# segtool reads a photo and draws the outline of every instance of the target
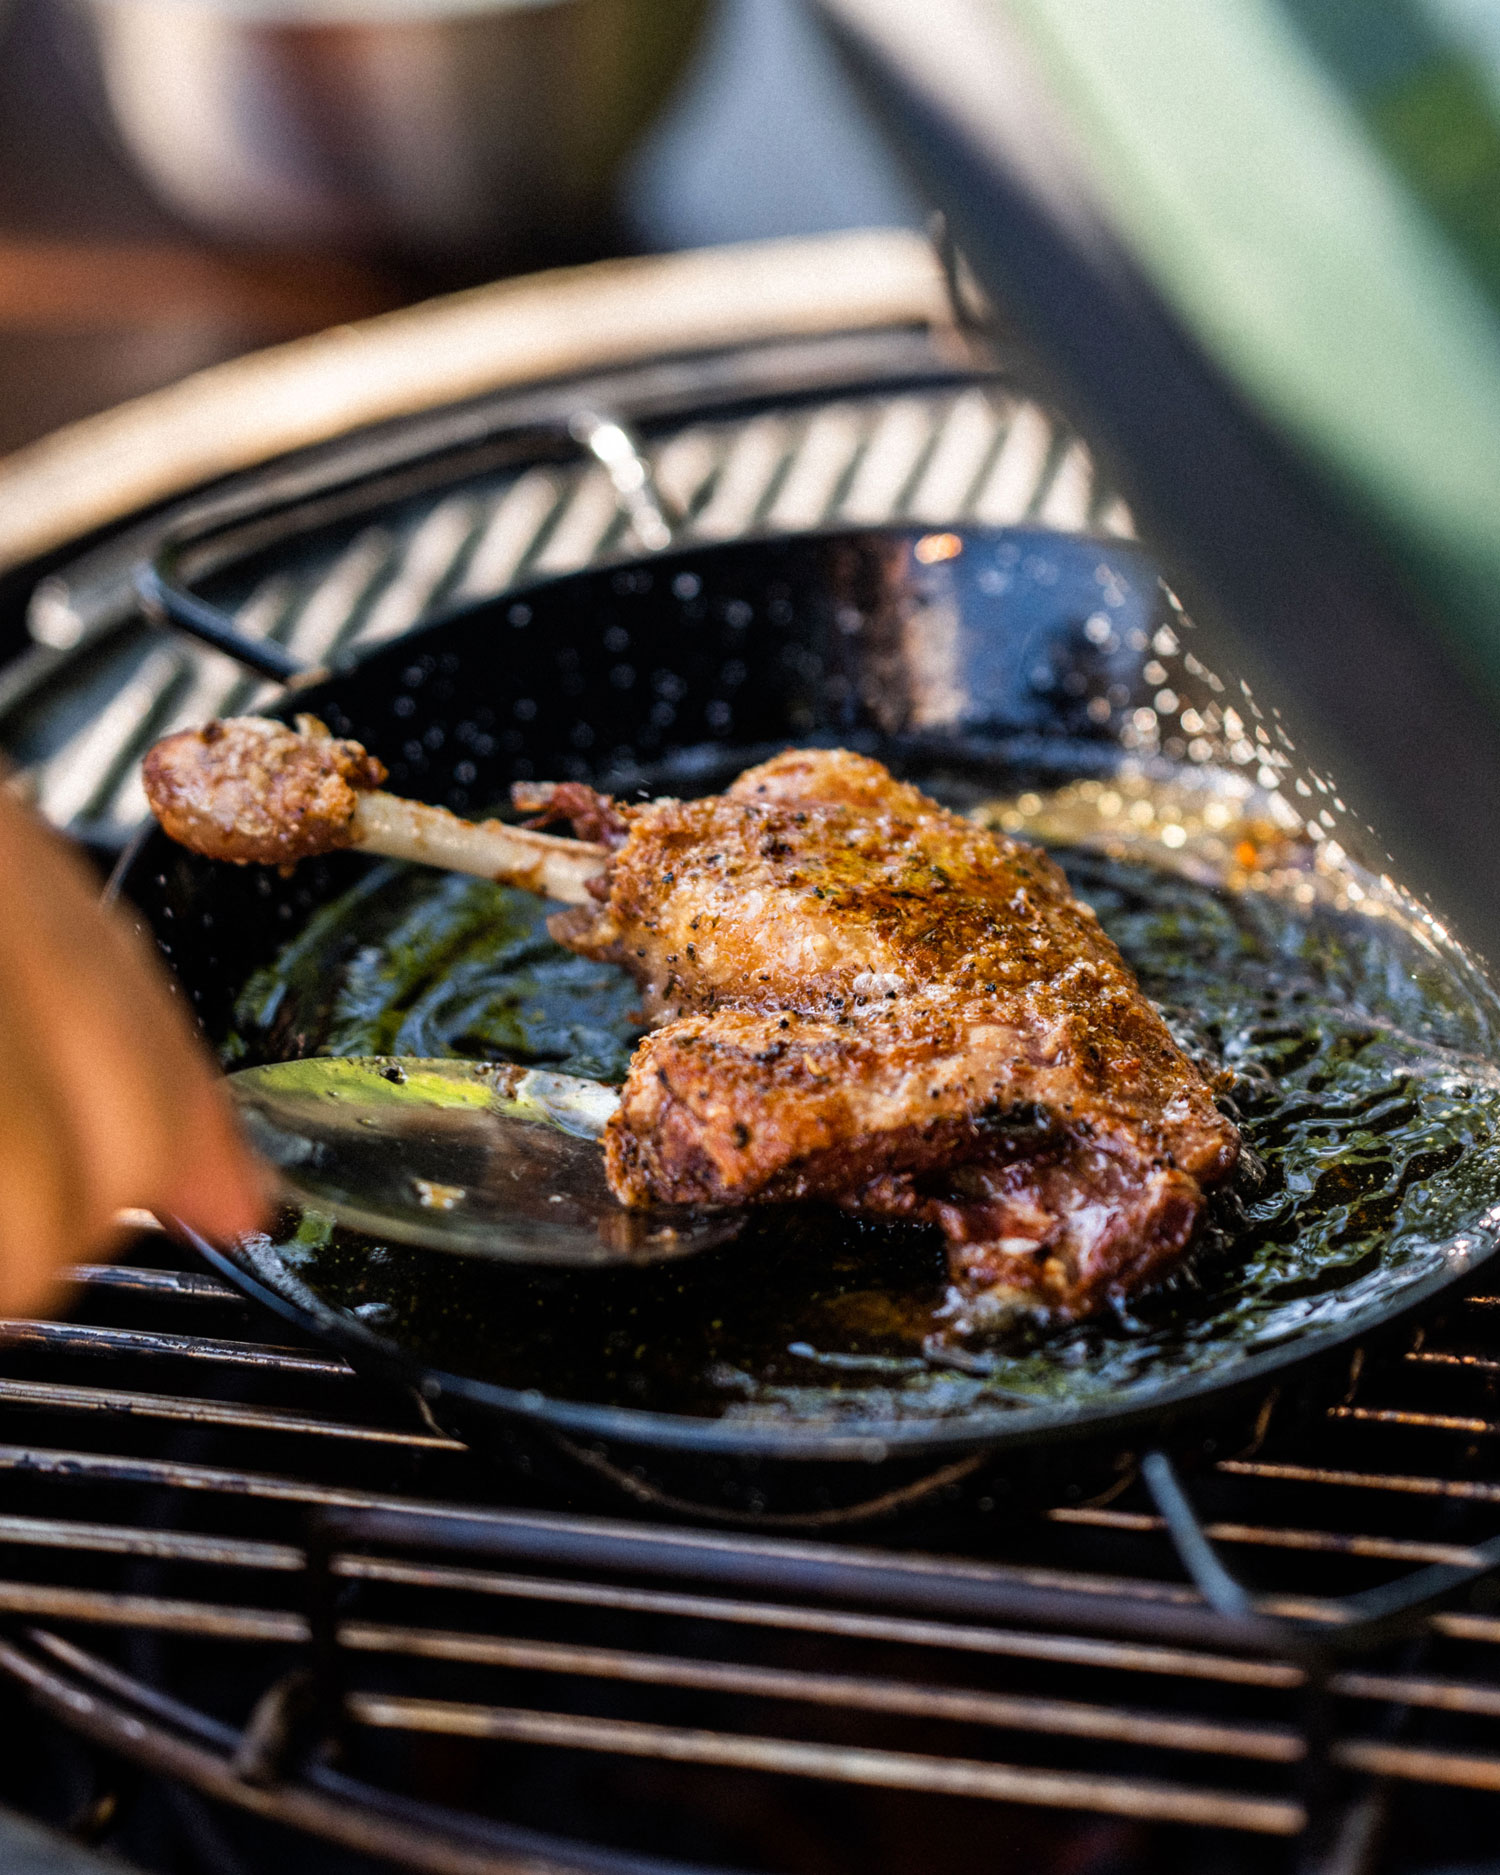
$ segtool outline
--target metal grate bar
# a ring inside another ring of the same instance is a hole
[[[721,452],[714,430],[708,426],[694,426],[671,437],[654,453],[652,468],[657,487],[668,504],[682,517],[689,518],[717,468]]]
[[[167,734],[246,706],[261,686],[227,655],[182,644],[177,647],[177,669],[188,678],[154,733]],[[100,755],[109,792],[98,810],[101,818],[125,825],[136,823],[149,811],[136,758],[141,749],[140,724],[121,717],[113,750]],[[294,590],[290,579],[279,575],[267,581],[235,614],[236,628],[253,639],[273,637],[293,602]],[[48,812],[61,819],[58,801],[44,789],[42,800]]]
[[[289,1545],[246,1539],[230,1539],[166,1530],[0,1514],[0,1542],[18,1546],[152,1557],[163,1560],[280,1571],[300,1571],[305,1565],[304,1552]]]
[[[306,1643],[309,1628],[303,1616],[284,1611],[225,1606],[160,1598],[0,1580],[0,1612],[37,1619],[76,1621],[150,1631],[177,1632],[212,1640],[289,1643]]]
[[[347,1554],[334,1558],[333,1573],[352,1578],[590,1608],[600,1608],[878,1642],[1276,1689],[1301,1686],[1301,1670],[1287,1663],[1061,1634],[953,1624],[771,1602],[749,1601],[620,1586],[595,1580],[564,1580]]]
[[[1412,1410],[1346,1406],[1336,1406],[1328,1409],[1330,1418],[1358,1422],[1397,1425],[1408,1428],[1462,1433],[1471,1436],[1500,1436],[1500,1424],[1475,1417],[1437,1414]]]
[[[1450,1613],[1437,1613],[1431,1617],[1431,1624],[1436,1631],[1450,1638],[1500,1645],[1500,1618],[1486,1616]]]
[[[0,1471],[105,1483],[141,1485],[202,1493],[216,1493],[257,1501],[311,1505],[326,1509],[410,1511],[412,1501],[347,1488],[326,1486],[287,1477],[221,1467],[39,1447],[0,1445]]]
[[[1492,1357],[1429,1349],[1409,1350],[1403,1357],[1405,1361],[1415,1364],[1446,1366],[1483,1372],[1500,1372],[1500,1360]]]
[[[563,574],[581,568],[604,550],[605,544],[622,525],[619,500],[609,476],[602,467],[592,467],[579,476],[528,570],[537,577]]]
[[[571,1567],[601,1567],[686,1575],[704,1581],[753,1583],[757,1589],[806,1585],[807,1591],[845,1596],[902,1594],[935,1604],[946,1597],[994,1602],[1011,1595],[1067,1597],[1084,1609],[1094,1602],[1111,1604],[1110,1620],[1120,1619],[1122,1604],[1137,1603],[1129,1618],[1194,1617],[1201,1605],[1195,1590],[1187,1586],[1112,1575],[973,1560],[955,1556],[890,1552],[796,1539],[614,1521],[602,1518],[536,1512],[455,1510],[432,1505],[424,1513],[430,1521],[413,1525],[406,1516],[360,1520],[359,1540],[408,1544],[416,1537],[449,1550],[476,1548],[491,1558],[529,1556]]]
[[[321,663],[348,637],[358,638],[358,628],[352,630],[365,608],[373,603],[378,581],[391,563],[396,547],[388,530],[380,526],[364,530],[343,552],[309,592],[305,593],[285,635],[287,648],[310,663]]]
[[[997,445],[1011,405],[1004,399],[1004,415],[993,397],[975,389],[961,394],[954,402],[939,431],[931,453],[908,505],[913,518],[936,525],[947,523],[966,512],[976,482]]]
[[[507,489],[484,523],[454,594],[456,600],[492,597],[512,581],[563,497],[564,482],[559,475],[539,468],[527,472]]]
[[[1220,1521],[1204,1524],[1204,1533],[1214,1542],[1396,1561],[1412,1564],[1430,1563],[1472,1567],[1482,1562],[1478,1551],[1471,1547],[1295,1527],[1279,1528]],[[1143,1533],[1163,1532],[1167,1526],[1157,1515],[1090,1508],[1078,1509],[1061,1508],[1048,1512],[1051,1522]]]
[[[983,524],[1002,525],[1023,520],[1030,511],[1054,446],[1054,425],[1036,405],[1022,404],[1016,412],[1005,439],[973,504],[974,517]]]
[[[1212,1722],[1139,1709],[945,1687],[924,1683],[743,1665],[736,1663],[351,1620],[339,1626],[339,1643],[353,1651],[720,1693],[1194,1752],[1271,1763],[1294,1763],[1304,1754],[1301,1737],[1285,1728]],[[306,1619],[296,1612],[0,1580],[0,1611],[33,1618],[192,1634],[205,1639],[302,1643],[310,1639]],[[165,1533],[150,1545],[151,1533],[121,1532],[109,1526],[78,1526],[90,1539],[71,1546],[287,1572],[302,1567],[302,1554],[288,1546],[240,1543]],[[1500,1716],[1500,1689],[1431,1678],[1350,1672],[1334,1676],[1329,1689],[1339,1697],[1488,1717]],[[24,1542],[33,1529],[49,1540],[52,1527],[36,1519],[5,1519],[0,1534]],[[1301,1682],[1295,1672],[1279,1682],[1284,1689]]]
[[[214,1799],[424,1875],[711,1875],[710,1871],[556,1841],[531,1832],[463,1817],[369,1786],[319,1765],[308,1770],[311,1784],[252,1785],[240,1776],[231,1755],[239,1735],[161,1695],[52,1635],[34,1635],[35,1645],[90,1683],[84,1686],[19,1648],[0,1640],[0,1669],[23,1685],[38,1705],[115,1754],[191,1786]],[[134,1710],[118,1711],[89,1686],[128,1700]],[[172,1729],[138,1716],[143,1712],[168,1720]]]
[[[689,533],[701,539],[730,538],[750,531],[784,462],[788,427],[783,419],[770,415],[755,418],[736,435],[721,463],[705,503],[692,522]]]
[[[1486,1791],[1500,1791],[1500,1760],[1463,1754],[1387,1744],[1377,1741],[1351,1741],[1337,1748],[1336,1760],[1349,1768],[1375,1776]]]
[[[932,427],[928,401],[914,396],[892,400],[880,413],[839,508],[840,519],[854,524],[874,524],[901,514],[907,492],[932,445]]]
[[[1037,519],[1042,525],[1066,531],[1080,530],[1087,525],[1094,492],[1092,457],[1080,441],[1075,440],[1065,449],[1037,510]]]
[[[397,1654],[519,1670],[706,1691],[935,1720],[1137,1744],[1280,1763],[1296,1762],[1303,1754],[1302,1739],[1294,1732],[1262,1726],[1212,1724],[1127,1708],[979,1692],[845,1674],[814,1673],[629,1651],[355,1622],[340,1627],[340,1643],[354,1651]]]
[[[791,530],[815,525],[825,515],[859,448],[865,426],[858,411],[853,406],[831,406],[815,413],[805,430],[764,519],[766,528]]]
[[[148,650],[105,706],[33,772],[36,797],[45,812],[60,824],[88,815],[103,795],[113,787],[126,751],[144,743],[172,690],[188,669],[187,657],[175,647],[157,646]]]
[[[457,495],[442,502],[425,517],[401,553],[397,573],[372,605],[358,636],[361,648],[383,643],[413,628],[433,604],[474,533],[478,522],[476,504],[469,498]]]
[[[146,1484],[395,1517],[401,1525],[421,1517],[437,1544],[460,1545],[467,1533],[484,1531],[488,1545],[509,1554],[572,1567],[607,1566],[733,1580],[753,1576],[766,1587],[809,1584],[813,1591],[916,1604],[936,1613],[981,1608],[990,1618],[1012,1618],[1023,1612],[1049,1625],[1106,1623],[1115,1633],[1210,1646],[1234,1642],[1233,1626],[1207,1609],[1191,1591],[1167,1584],[1139,1585],[1155,1594],[1101,1602],[1100,1585],[1109,1578],[957,1564],[946,1559],[895,1557],[787,1543],[778,1551],[761,1542],[721,1543],[694,1532],[502,1512],[455,1509],[263,1473],[161,1460],[0,1445],[0,1471]],[[1307,1618],[1329,1618],[1319,1603],[1282,1599],[1259,1604],[1266,1611]]]
[[[1345,1672],[1331,1682],[1332,1690],[1341,1696],[1485,1717],[1500,1717],[1500,1688],[1457,1682],[1359,1672]]]
[[[339,1440],[419,1449],[461,1452],[467,1449],[462,1442],[442,1435],[326,1420],[311,1416],[204,1399],[44,1382],[27,1382],[0,1378],[0,1405],[30,1407],[52,1412],[91,1413],[212,1425],[227,1429],[268,1433],[307,1435]]]
[[[1370,1473],[1255,1460],[1220,1460],[1216,1468],[1222,1473],[1276,1481],[1388,1492],[1411,1496],[1440,1497],[1488,1503],[1500,1503],[1500,1483],[1463,1479],[1446,1479],[1427,1476]]]
[[[348,1702],[354,1720],[371,1727],[500,1740],[746,1770],[1047,1807],[1084,1808],[1110,1814],[1232,1828],[1270,1835],[1296,1835],[1305,1822],[1301,1806],[1288,1801],[1121,1778],[1098,1777],[965,1759],[928,1757],[914,1753],[845,1747],[528,1710],[356,1694]]]
[[[1062,1593],[1083,1602],[1120,1600],[1121,1591],[1139,1590],[1143,1600],[1165,1602],[1171,1612],[1192,1615],[1199,1607],[1195,1591],[1175,1585],[1130,1582],[1123,1578],[970,1563],[957,1559],[900,1556],[807,1543],[729,1538],[687,1528],[615,1524],[603,1519],[453,1506],[319,1485],[271,1474],[169,1461],[0,1445],[0,1470],[54,1471],[315,1504],[329,1508],[392,1513],[401,1536],[407,1535],[415,1518],[430,1526],[432,1542],[457,1546],[472,1536],[515,1553],[555,1560],[554,1551],[566,1551],[567,1564],[586,1566],[595,1561],[623,1569],[649,1567],[690,1574],[708,1571],[721,1558],[727,1577],[764,1574],[768,1586],[781,1572],[856,1593],[867,1587],[877,1594],[891,1585],[917,1596],[946,1588],[986,1596]]]
[[[353,1378],[353,1371],[345,1362],[270,1344],[210,1340],[199,1337],[153,1331],[107,1328],[70,1322],[9,1319],[0,1321],[0,1346],[45,1348],[72,1353],[108,1355],[133,1354],[145,1357],[183,1359],[289,1373],[302,1373]]]
[[[610,1585],[514,1577],[515,1598],[682,1616],[696,1621],[709,1620],[986,1655],[1006,1656],[1286,1690],[1302,1684],[1302,1672],[1286,1663],[1251,1661],[1101,1641],[862,1616],[775,1604],[728,1603],[712,1598],[615,1589]],[[255,1569],[298,1570],[304,1566],[304,1554],[292,1546],[59,1520],[9,1517],[0,1520],[0,1540],[22,1545],[156,1556],[166,1559]],[[335,1574],[349,1578],[447,1588],[471,1588],[472,1582],[439,1579],[465,1573],[410,1569],[378,1559],[354,1556],[334,1559]],[[72,1600],[65,1605],[75,1616],[132,1626],[133,1617],[117,1596],[94,1602],[94,1615],[75,1615],[85,1604]],[[63,1619],[64,1605],[29,1603],[25,1612]],[[487,1636],[460,1636],[449,1643],[485,1647]],[[56,1590],[59,1595],[76,1596],[84,1591]],[[30,1594],[34,1585],[15,1585]],[[179,1613],[178,1626],[190,1618]]]
[[[724,1692],[1124,1742],[1286,1763],[1300,1760],[1304,1751],[1299,1733],[1264,1726],[1210,1724],[1132,1708],[962,1690],[838,1674],[817,1674],[468,1633],[352,1622],[339,1629],[342,1643],[350,1649]],[[1500,1688],[1446,1679],[1349,1671],[1332,1676],[1329,1690],[1338,1697],[1500,1718]],[[1295,1673],[1283,1684],[1300,1686],[1303,1676]]]

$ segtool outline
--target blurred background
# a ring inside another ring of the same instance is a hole
[[[233,354],[506,273],[613,254],[921,220],[920,207],[870,126],[825,42],[796,0],[512,0],[482,7],[454,0],[436,17],[376,0],[362,25],[348,0],[293,7],[195,5],[187,0],[0,0],[0,454],[59,425]]]
[[[1500,521],[1500,0],[868,0],[0,0],[0,457],[57,427],[233,355],[484,281],[570,262],[864,227],[922,227],[932,200],[985,288],[1009,365],[1077,428],[1226,664],[1243,673],[1378,825],[1405,869],[1500,956],[1500,873],[1477,881],[1470,855],[1500,821]]]

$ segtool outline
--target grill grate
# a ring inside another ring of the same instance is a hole
[[[1305,1676],[1301,1664],[1247,1652],[1187,1583],[1138,1481],[1110,1501],[1031,1512],[988,1501],[921,1552],[683,1530],[557,1511],[546,1488],[513,1478],[495,1510],[496,1477],[421,1411],[311,1348],[270,1345],[236,1293],[179,1264],[166,1238],[145,1232],[122,1266],[82,1268],[71,1320],[6,1324],[0,1456],[10,1507],[0,1518],[0,1609],[14,1625],[0,1665],[57,1711],[82,1694],[116,1748],[158,1759],[206,1792],[357,1846],[369,1803],[405,1800],[381,1782],[381,1740],[465,1740],[475,1786],[510,1807],[529,1751],[564,1752],[590,1765],[649,1761],[678,1780],[744,1778],[1061,1809],[1287,1839],[1304,1824]],[[1488,1332],[1499,1299],[1480,1295],[1362,1380],[1310,1436],[1269,1433],[1256,1453],[1221,1458],[1193,1482],[1209,1532],[1270,1614],[1326,1620],[1326,1601],[1428,1564],[1473,1565],[1497,1521]],[[1340,1668],[1332,1681],[1335,1768],[1380,1783],[1397,1807],[1433,1790],[1500,1793],[1500,1618],[1468,1608],[1432,1616],[1425,1639]],[[308,1544],[329,1549],[343,1713],[342,1796],[255,1743],[317,1649],[319,1598],[309,1580]],[[424,1811],[412,1867],[454,1868],[472,1795],[451,1814]],[[147,1686],[121,1664],[144,1636],[169,1649],[169,1665]]]
[[[689,424],[654,435],[647,450],[657,485],[681,519],[681,543],[888,521],[1004,523],[1031,519],[1063,530],[1129,534],[1131,518],[1118,498],[1097,482],[1089,454],[1072,434],[1038,405],[994,385],[819,400],[803,409]],[[396,638],[449,604],[491,596],[511,586],[640,550],[604,469],[596,465],[539,466],[436,495],[313,552],[294,574],[279,567],[239,601],[236,624],[249,636],[274,640],[311,665]],[[96,691],[82,717],[71,694],[4,726],[5,739],[27,759],[39,807],[58,824],[79,826],[104,843],[121,842],[146,814],[137,763],[152,738],[210,717],[254,708],[274,693],[220,654],[133,634],[92,678]],[[54,632],[59,590],[54,584],[32,611],[42,630]]]
[[[1329,1867],[1369,1868],[1373,1817],[1444,1816],[1406,1863],[1492,1839],[1500,1780],[1500,1619],[1476,1604],[1433,1615],[1422,1637],[1339,1667],[1321,1692],[1302,1663],[1249,1650],[1186,1580],[1154,1502],[1130,1474],[1106,1500],[1033,1511],[994,1496],[924,1521],[921,1550],[682,1530],[560,1507],[555,1481],[473,1455],[410,1397],[371,1385],[320,1349],[298,1344],[146,1228],[119,1265],[79,1267],[70,1320],[0,1324],[0,1671],[76,1735],[237,1810],[436,1875],[733,1866],[968,1869],[1002,1805],[1009,1839],[1025,1844],[1027,1815],[1055,1810],[1124,1820],[1135,1868],[1194,1867],[1167,1843],[1211,1841],[1215,1867],[1256,1869],[1292,1856],[1310,1807],[1344,1821]],[[1328,1622],[1328,1602],[1425,1567],[1474,1568],[1500,1524],[1498,1297],[1473,1296],[1377,1366],[1311,1430],[1272,1421],[1256,1450],[1206,1458],[1191,1487],[1208,1533],[1269,1615]],[[845,391],[647,428],[653,478],[692,540],[860,521],[1011,522],[1128,534],[1131,520],[1076,439],[1039,406],[989,378],[855,394]],[[603,469],[546,461],[448,485],[318,538],[237,595],[238,624],[311,660],[396,637],[447,604],[635,549]],[[83,646],[66,679],[13,699],[0,734],[27,763],[46,812],[116,843],[139,817],[138,755],[165,728],[252,704],[262,692],[227,661],[127,625]],[[67,641],[69,569],[32,606],[38,638]],[[770,1810],[785,1822],[772,1848],[747,1819]],[[338,1757],[305,1748],[333,1724]]]

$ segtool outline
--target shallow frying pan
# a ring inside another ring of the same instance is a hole
[[[1268,1180],[1228,1201],[1190,1276],[1125,1320],[995,1349],[922,1351],[919,1319],[941,1295],[941,1253],[932,1237],[809,1211],[757,1212],[740,1241],[691,1261],[639,1270],[532,1273],[295,1226],[208,1258],[243,1289],[368,1368],[416,1387],[439,1418],[522,1464],[579,1468],[642,1501],[728,1516],[836,1523],[972,1488],[1081,1496],[1107,1487],[1134,1450],[1175,1422],[1194,1451],[1248,1439],[1275,1399],[1326,1398],[1354,1349],[1424,1305],[1495,1251],[1500,1177],[1492,1110],[1500,1011],[1486,982],[1430,921],[1268,798],[1299,799],[1291,761],[1191,653],[1191,630],[1142,553],[1122,542],[1009,530],[853,532],[693,549],[557,580],[458,612],[286,700],[381,754],[395,790],[472,813],[504,799],[515,777],[585,777],[616,790],[705,791],[787,742],[840,742],[869,750],[960,806],[1006,797],[1008,819],[1074,842],[1073,874],[1189,1041],[1226,1057]],[[548,948],[536,909],[481,883],[448,880],[345,854],[301,865],[291,877],[204,862],[151,831],[125,856],[118,885],[145,917],[215,1043],[236,1063],[317,1052],[511,1055],[616,1079],[629,1044],[629,993],[609,972]]]

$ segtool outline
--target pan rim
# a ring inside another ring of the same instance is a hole
[[[1242,1359],[1146,1387],[1140,1399],[1116,1392],[1072,1407],[1056,1403],[934,1420],[872,1420],[843,1423],[836,1431],[817,1421],[739,1421],[566,1400],[446,1371],[388,1339],[308,1291],[311,1306],[294,1299],[186,1226],[177,1228],[212,1268],[253,1299],[310,1335],[415,1389],[430,1407],[448,1399],[529,1426],[636,1448],[806,1462],[866,1462],[968,1451],[1019,1451],[1162,1425],[1186,1407],[1227,1404],[1233,1397],[1293,1372],[1305,1375],[1339,1352],[1392,1332],[1427,1305],[1477,1272],[1500,1251],[1500,1235],[1474,1246],[1461,1268],[1435,1268],[1400,1294],[1305,1335],[1294,1334]]]

